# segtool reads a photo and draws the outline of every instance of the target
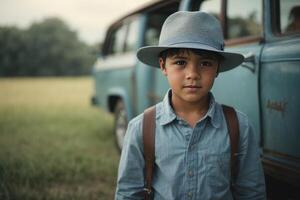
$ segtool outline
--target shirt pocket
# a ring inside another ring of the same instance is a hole
[[[211,186],[213,191],[217,192],[219,191],[223,191],[229,188],[230,184],[230,153],[224,153],[220,154],[207,154],[205,158],[206,164],[206,172],[208,185]]]

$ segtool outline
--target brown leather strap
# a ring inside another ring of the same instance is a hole
[[[234,108],[224,105],[222,105],[222,106],[226,121],[229,134],[231,150],[231,183],[234,184],[235,179],[236,181],[238,171],[236,157],[237,157],[239,140],[239,124],[236,112],[235,112]]]
[[[143,140],[144,148],[145,168],[145,186],[144,190],[145,196],[145,200],[149,200],[151,198],[152,192],[152,181],[154,165],[155,153],[155,112],[156,114],[155,106],[152,106],[144,111],[143,126]]]

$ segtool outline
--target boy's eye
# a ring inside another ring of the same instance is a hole
[[[178,65],[185,65],[186,63],[187,62],[183,60],[182,60],[175,61],[175,64]]]
[[[213,66],[213,63],[210,61],[203,61],[201,62],[200,63],[200,67],[209,67]]]

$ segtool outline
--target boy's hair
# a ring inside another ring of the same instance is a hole
[[[219,69],[220,63],[223,59],[223,56],[217,53],[208,51],[208,50],[193,49],[183,48],[170,48],[168,49],[163,51],[159,53],[159,58],[162,58],[165,64],[165,62],[167,57],[171,57],[177,55],[181,55],[185,53],[185,52],[189,53],[189,51],[190,51],[198,55],[202,55],[200,56],[206,55],[211,56],[216,58],[214,59],[217,59],[219,63],[218,68],[217,74],[219,73]]]

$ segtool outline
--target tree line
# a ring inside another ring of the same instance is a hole
[[[50,76],[81,75],[90,74],[92,65],[96,58],[97,46],[90,46],[79,40],[77,33],[69,28],[67,24],[58,18],[48,18],[40,22],[34,23],[27,29],[22,29],[15,27],[0,27],[0,76]]]

